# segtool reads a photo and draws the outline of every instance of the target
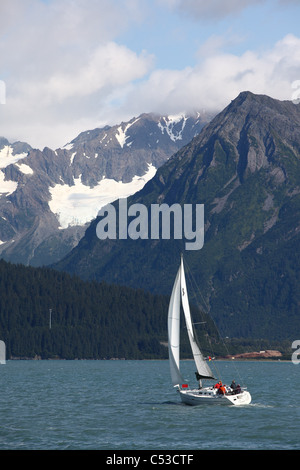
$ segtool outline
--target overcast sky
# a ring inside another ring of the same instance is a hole
[[[12,142],[19,140],[25,141],[34,147],[62,147],[82,131],[127,120],[144,112],[176,113],[194,110],[219,112],[243,90],[265,94],[278,99],[292,99],[300,95],[300,0],[39,0],[0,0],[0,134]],[[6,88],[4,100],[3,84]]]

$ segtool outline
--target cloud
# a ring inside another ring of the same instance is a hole
[[[211,0],[157,0],[162,4],[166,5],[169,9],[178,11],[181,14],[187,15],[196,20],[219,20],[233,15],[237,15],[245,9],[252,6],[266,3],[267,0]],[[274,3],[278,3],[283,5],[292,4],[297,4],[298,0],[274,0]]]
[[[293,94],[292,83],[300,77],[300,38],[293,35],[288,35],[276,43],[272,49],[259,52],[249,50],[240,55],[219,52],[218,48],[213,55],[206,56],[194,67],[188,67],[182,70],[156,70],[151,73],[148,79],[143,81],[129,94],[124,106],[129,106],[129,103],[136,103],[135,110],[136,114],[140,111],[150,110],[163,113],[205,109],[210,112],[218,112],[224,107],[242,91],[247,90],[260,94],[266,94],[275,98],[291,100]]]
[[[82,62],[71,65],[66,71],[62,68],[50,71],[44,82],[30,77],[30,82],[18,85],[23,97],[26,92],[32,102],[38,102],[43,105],[49,105],[54,102],[57,105],[71,98],[77,100],[96,93],[109,95],[115,88],[121,87],[132,81],[142,77],[145,75],[152,63],[152,59],[150,55],[142,53],[138,55],[124,46],[111,41],[95,47],[91,54],[83,58]]]
[[[152,0],[89,0],[87,8],[87,0],[11,0],[0,4],[1,29],[0,34],[0,78],[6,85],[6,105],[0,104],[0,134],[12,141],[23,140],[34,146],[41,148],[48,146],[55,148],[62,146],[78,135],[81,131],[110,124],[114,124],[145,112],[174,113],[196,109],[218,112],[243,90],[266,94],[281,99],[290,99],[298,91],[291,88],[291,84],[300,79],[300,39],[292,34],[287,35],[267,50],[262,47],[258,50],[252,49],[239,54],[224,52],[244,40],[229,29],[203,37],[201,41],[189,42],[186,47],[193,49],[197,43],[198,49],[195,53],[195,65],[181,68],[155,69],[155,57],[150,48],[167,38],[172,27],[159,31],[154,41],[145,41],[149,48],[147,52],[139,48],[139,41],[134,42],[136,29],[142,41],[153,28],[153,23],[162,10],[151,12]],[[237,8],[234,0],[226,1],[156,0],[156,4],[165,4],[174,12],[184,7],[195,19],[228,14],[267,0],[239,0]],[[295,0],[276,0],[277,5],[292,4]],[[176,46],[172,44],[167,52],[177,54]],[[120,40],[129,37],[130,42],[126,45]]]
[[[60,146],[66,143],[65,139],[74,138],[74,133],[84,123],[97,123],[97,108],[101,109],[111,95],[114,100],[132,82],[145,76],[153,66],[153,56],[143,51],[138,53],[117,42],[117,37],[133,25],[143,20],[143,1],[131,0],[122,1],[100,0],[89,0],[88,9],[85,0],[11,0],[0,5],[1,22],[4,26],[0,33],[1,78],[5,81],[7,93],[6,98],[6,105],[0,108],[0,118],[1,134],[10,139],[15,138],[30,141],[31,145],[41,147],[45,145]],[[56,138],[52,128],[56,125]]]
[[[236,14],[249,6],[262,3],[266,0],[209,0],[211,1],[203,0],[159,0],[171,9],[176,10],[187,15],[189,15],[195,19],[216,19],[223,18],[229,15]]]

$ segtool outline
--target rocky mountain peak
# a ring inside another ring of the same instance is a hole
[[[200,134],[175,154],[161,167],[143,189],[128,200],[128,204],[141,203],[148,207],[156,203],[179,204],[204,204],[205,228],[203,249],[185,253],[185,257],[205,301],[203,308],[209,309],[214,317],[227,334],[241,336],[272,337],[291,334],[299,321],[299,263],[300,203],[300,105],[246,92],[240,95],[204,127]],[[82,277],[129,285],[163,293],[170,293],[180,254],[184,247],[182,240],[129,240],[99,240],[96,235],[97,219],[90,226],[78,246],[55,268],[78,274]]]
[[[203,158],[204,168],[224,163],[223,158],[228,158],[229,154],[231,160],[227,162],[227,166],[231,163],[235,166],[236,172],[241,182],[256,171],[264,168],[272,171],[275,178],[279,182],[286,178],[287,173],[292,173],[285,167],[291,165],[283,156],[292,155],[296,158],[300,147],[300,136],[299,132],[300,122],[300,105],[289,101],[279,101],[264,95],[256,95],[250,92],[242,92],[220,113],[207,125],[204,132],[195,139],[194,146],[198,148],[200,153],[205,149]]]
[[[85,131],[63,147],[53,150],[47,146],[42,150],[33,149],[27,144],[19,142],[11,144],[4,138],[0,138],[0,252],[6,260],[34,264],[47,264],[59,259],[77,244],[85,229],[85,225],[95,218],[100,208],[107,203],[120,197],[126,197],[141,189],[148,180],[153,177],[157,169],[179,149],[195,137],[206,123],[207,116],[194,115],[162,116],[151,114],[144,114],[121,124]]]

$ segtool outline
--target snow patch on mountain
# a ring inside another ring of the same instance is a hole
[[[74,158],[77,152],[74,152],[71,154],[69,166],[72,166]]]
[[[74,144],[73,143],[69,143],[65,145],[64,144],[63,149],[70,150],[73,148]]]
[[[171,140],[175,142],[178,140],[182,140],[182,135],[186,122],[188,118],[183,114],[178,114],[176,115],[171,115],[162,118],[162,122],[158,122],[158,126],[163,134],[165,131],[169,136]],[[175,127],[178,123],[182,121],[183,119],[182,127],[178,130],[176,130]]]
[[[0,168],[5,168],[9,165],[15,163],[20,160],[25,158],[28,154],[28,153],[15,154],[14,156],[13,152],[13,148],[9,145],[5,145],[0,151]]]
[[[16,163],[16,165],[15,165],[23,174],[32,175],[34,172],[31,167],[30,168],[27,164],[23,163],[19,164],[20,163]]]
[[[17,189],[18,185],[18,183],[10,180],[7,181],[6,182],[4,173],[0,170],[0,194],[6,194],[6,196],[11,195]]]
[[[148,171],[142,176],[134,176],[131,182],[125,183],[113,179],[103,178],[96,186],[92,188],[83,184],[81,180],[81,174],[78,179],[74,179],[74,185],[70,186],[66,184],[59,184],[49,188],[51,199],[49,203],[50,210],[55,214],[59,221],[61,229],[76,225],[83,225],[96,217],[99,210],[107,204],[112,202],[120,198],[125,198],[142,189],[146,182],[153,178],[156,172],[156,168],[152,164],[148,164]]]
[[[122,148],[123,148],[125,144],[130,147],[131,143],[126,143],[127,139],[131,136],[126,135],[127,132],[130,127],[137,122],[140,118],[138,118],[130,122],[126,125],[124,129],[123,130],[122,125],[118,127],[117,132],[115,135],[115,136],[119,143],[121,147]]]

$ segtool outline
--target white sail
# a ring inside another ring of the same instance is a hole
[[[170,369],[173,386],[177,386],[182,402],[189,405],[194,405],[206,403],[214,404],[245,405],[251,403],[251,396],[249,392],[242,389],[240,393],[232,393],[231,387],[227,387],[225,394],[218,393],[217,389],[211,386],[203,387],[200,379],[215,379],[198,346],[194,332],[189,305],[184,269],[183,260],[181,257],[181,264],[178,270],[174,284],[170,300],[168,314],[168,340]],[[180,318],[181,304],[182,304],[188,335],[193,355],[197,370],[196,375],[200,381],[198,389],[189,388],[188,385],[183,383],[183,379],[180,371]]]
[[[180,371],[180,268],[179,268],[174,284],[171,296],[169,305],[168,318],[168,338],[169,358],[171,377],[173,385],[174,386],[183,384],[183,380]]]
[[[4,342],[5,341],[0,340],[0,364],[6,364],[6,346]]]
[[[212,372],[208,365],[204,359],[195,338],[191,317],[187,290],[183,263],[183,259],[181,258],[180,276],[181,290],[181,298],[185,319],[189,339],[194,359],[199,376],[204,379],[214,379]]]

